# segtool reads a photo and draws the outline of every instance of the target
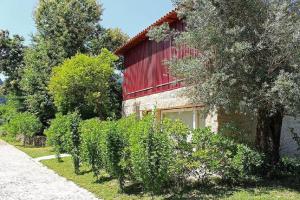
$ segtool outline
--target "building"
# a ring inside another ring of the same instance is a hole
[[[167,23],[174,29],[180,31],[184,30],[184,25],[183,21],[179,20],[175,11],[171,11],[127,42],[126,44],[116,50],[116,54],[124,57],[125,68],[123,86],[123,115],[127,116],[135,113],[140,116],[155,109],[158,119],[166,117],[174,119],[180,119],[192,128],[197,128],[206,126],[210,126],[214,132],[219,131],[225,124],[232,123],[241,129],[244,134],[242,137],[247,143],[254,143],[256,128],[256,120],[254,118],[240,114],[226,114],[220,111],[208,114],[204,114],[203,109],[203,105],[198,105],[192,104],[190,100],[182,93],[186,88],[183,80],[179,80],[171,76],[167,68],[164,64],[164,61],[168,60],[174,56],[181,57],[188,55],[192,55],[196,53],[189,49],[183,47],[179,49],[175,48],[172,40],[159,42],[152,41],[147,37],[147,33],[152,27]],[[297,146],[288,132],[288,126],[296,124],[293,118],[286,117],[283,124],[282,149],[283,154],[291,154],[296,151]],[[300,124],[295,130],[300,130]]]

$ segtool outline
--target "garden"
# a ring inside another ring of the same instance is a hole
[[[14,112],[12,108],[14,104],[9,102],[5,105],[0,106],[2,110],[1,116],[5,117],[1,128],[2,134],[1,138],[10,142],[33,157],[55,154],[57,159],[43,160],[42,163],[59,174],[94,193],[101,198],[108,199],[183,199],[214,198],[245,199],[258,197],[268,199],[272,198],[293,199],[299,198],[300,174],[300,160],[289,158],[282,158],[278,164],[270,165],[267,156],[248,145],[239,143],[235,138],[229,137],[214,133],[208,128],[190,130],[183,122],[165,119],[161,122],[154,117],[155,113],[146,114],[141,120],[133,116],[116,120],[101,121],[97,118],[82,120],[78,111],[67,115],[57,114],[55,119],[51,120],[50,126],[43,132],[47,137],[47,147],[41,148],[35,148],[27,143],[18,143],[14,138],[32,137],[39,132],[41,126],[39,121],[29,114]],[[60,158],[61,153],[68,153],[72,157]],[[32,148],[41,154],[32,153]],[[25,137],[15,137],[21,133]]]

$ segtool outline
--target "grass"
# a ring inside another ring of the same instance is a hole
[[[119,193],[117,180],[111,179],[105,175],[102,179],[98,180],[93,176],[93,174],[87,166],[81,166],[81,175],[76,175],[73,170],[72,160],[69,156],[68,158],[62,158],[62,162],[58,162],[57,159],[45,160],[41,162],[49,168],[53,170],[58,174],[74,182],[78,185],[88,190],[93,193],[98,197],[102,199],[108,200],[112,199],[119,200],[150,200],[151,198],[149,195],[134,191],[134,190],[129,191],[125,194]],[[164,199],[161,197],[157,197],[154,199]]]
[[[81,166],[81,174],[77,175],[74,173],[73,168],[72,159],[68,157],[69,158],[62,158],[62,162],[59,162],[55,159],[41,161],[44,165],[53,170],[58,174],[74,182],[78,185],[86,189],[95,194],[99,198],[107,200],[145,200],[152,199],[159,200],[161,199],[174,200],[178,199],[183,200],[213,199],[240,200],[296,200],[300,199],[300,177],[292,177],[270,181],[259,182],[254,185],[247,185],[236,187],[238,186],[233,187],[216,185],[208,186],[200,186],[192,188],[187,188],[182,194],[168,194],[160,196],[153,196],[153,198],[147,193],[143,193],[140,187],[133,185],[127,187],[125,193],[119,193],[118,184],[117,180],[104,176],[99,181],[94,177],[89,167],[85,165]],[[24,147],[19,143],[0,135],[0,138],[13,145],[33,158],[45,156],[54,154],[51,147],[44,147],[40,148],[32,147]]]
[[[51,155],[53,155],[55,154],[51,147],[47,146],[48,147],[42,147],[24,146],[19,142],[15,141],[11,138],[2,136],[0,136],[0,140],[1,139],[10,144],[29,155],[30,157],[35,158]]]
[[[254,185],[246,185],[237,187],[221,186],[209,186],[186,189],[181,195],[169,194],[162,196],[154,196],[153,199],[163,199],[172,200],[179,199],[183,200],[213,199],[242,200],[296,200],[300,199],[300,182],[295,180],[297,179],[292,177],[293,178],[285,178],[281,180],[260,182]],[[116,180],[112,180],[108,177],[104,177],[100,180],[96,180],[89,168],[86,166],[82,166],[81,169],[82,173],[80,175],[76,175],[73,171],[72,161],[71,158],[63,158],[63,162],[59,162],[55,159],[42,161],[42,163],[59,174],[74,182],[78,185],[88,190],[93,193],[98,197],[107,200],[133,200],[138,199],[142,200],[151,199],[150,195],[141,192],[141,190],[133,189],[130,186],[126,191],[128,192],[121,194],[118,190],[118,184]]]

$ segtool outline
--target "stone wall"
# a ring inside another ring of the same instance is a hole
[[[164,92],[150,95],[129,100],[123,101],[123,115],[126,116],[136,113],[135,114],[142,116],[143,111],[150,111],[156,109],[158,113],[158,117],[161,110],[176,109],[180,109],[197,107],[201,107],[201,105],[196,106],[192,104],[188,98],[183,93],[186,88],[181,88],[173,90]],[[218,129],[217,117],[216,113],[211,113],[206,115],[205,122],[206,126],[210,126],[215,133]]]
[[[298,149],[299,146],[293,138],[293,133],[292,135],[291,129],[295,129],[293,130],[300,138],[300,117],[297,118],[289,116],[285,116],[283,120],[281,136],[281,143],[280,152],[281,156],[295,156],[300,157],[300,152]]]
[[[142,116],[144,111],[150,111],[156,108],[157,112],[157,117],[160,118],[160,112],[163,110],[174,109],[197,108],[197,106],[193,105],[188,98],[184,96],[183,92],[185,88],[178,89],[141,97],[134,99],[127,100],[123,102],[123,115],[126,116],[133,114],[138,114],[136,115]],[[238,136],[242,138],[242,141],[246,142],[249,144],[254,144],[255,140],[256,130],[256,124],[257,122],[255,116],[249,116],[241,114],[228,114],[219,111],[218,113],[214,112],[209,114],[205,116],[205,126],[211,127],[214,132],[218,132],[223,126],[229,123],[233,123],[233,125],[237,125],[238,129],[241,130],[242,135]],[[300,156],[300,151],[297,151],[297,145],[293,138],[289,128],[294,128],[294,130],[300,137],[300,118],[296,119],[286,116],[283,122],[281,138],[281,155],[287,155],[291,156],[295,155]]]

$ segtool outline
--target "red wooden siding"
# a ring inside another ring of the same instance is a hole
[[[127,51],[124,55],[125,63],[125,68],[123,86],[123,99],[125,100],[162,92],[182,87],[182,83],[170,75],[167,68],[164,64],[164,61],[169,60],[173,56],[182,57],[186,55],[191,53],[191,51],[184,47],[177,49],[172,45],[172,41],[166,41],[158,43],[157,42],[146,39]],[[175,22],[171,24],[172,29],[173,28],[180,31],[184,29],[184,25],[180,20]]]

